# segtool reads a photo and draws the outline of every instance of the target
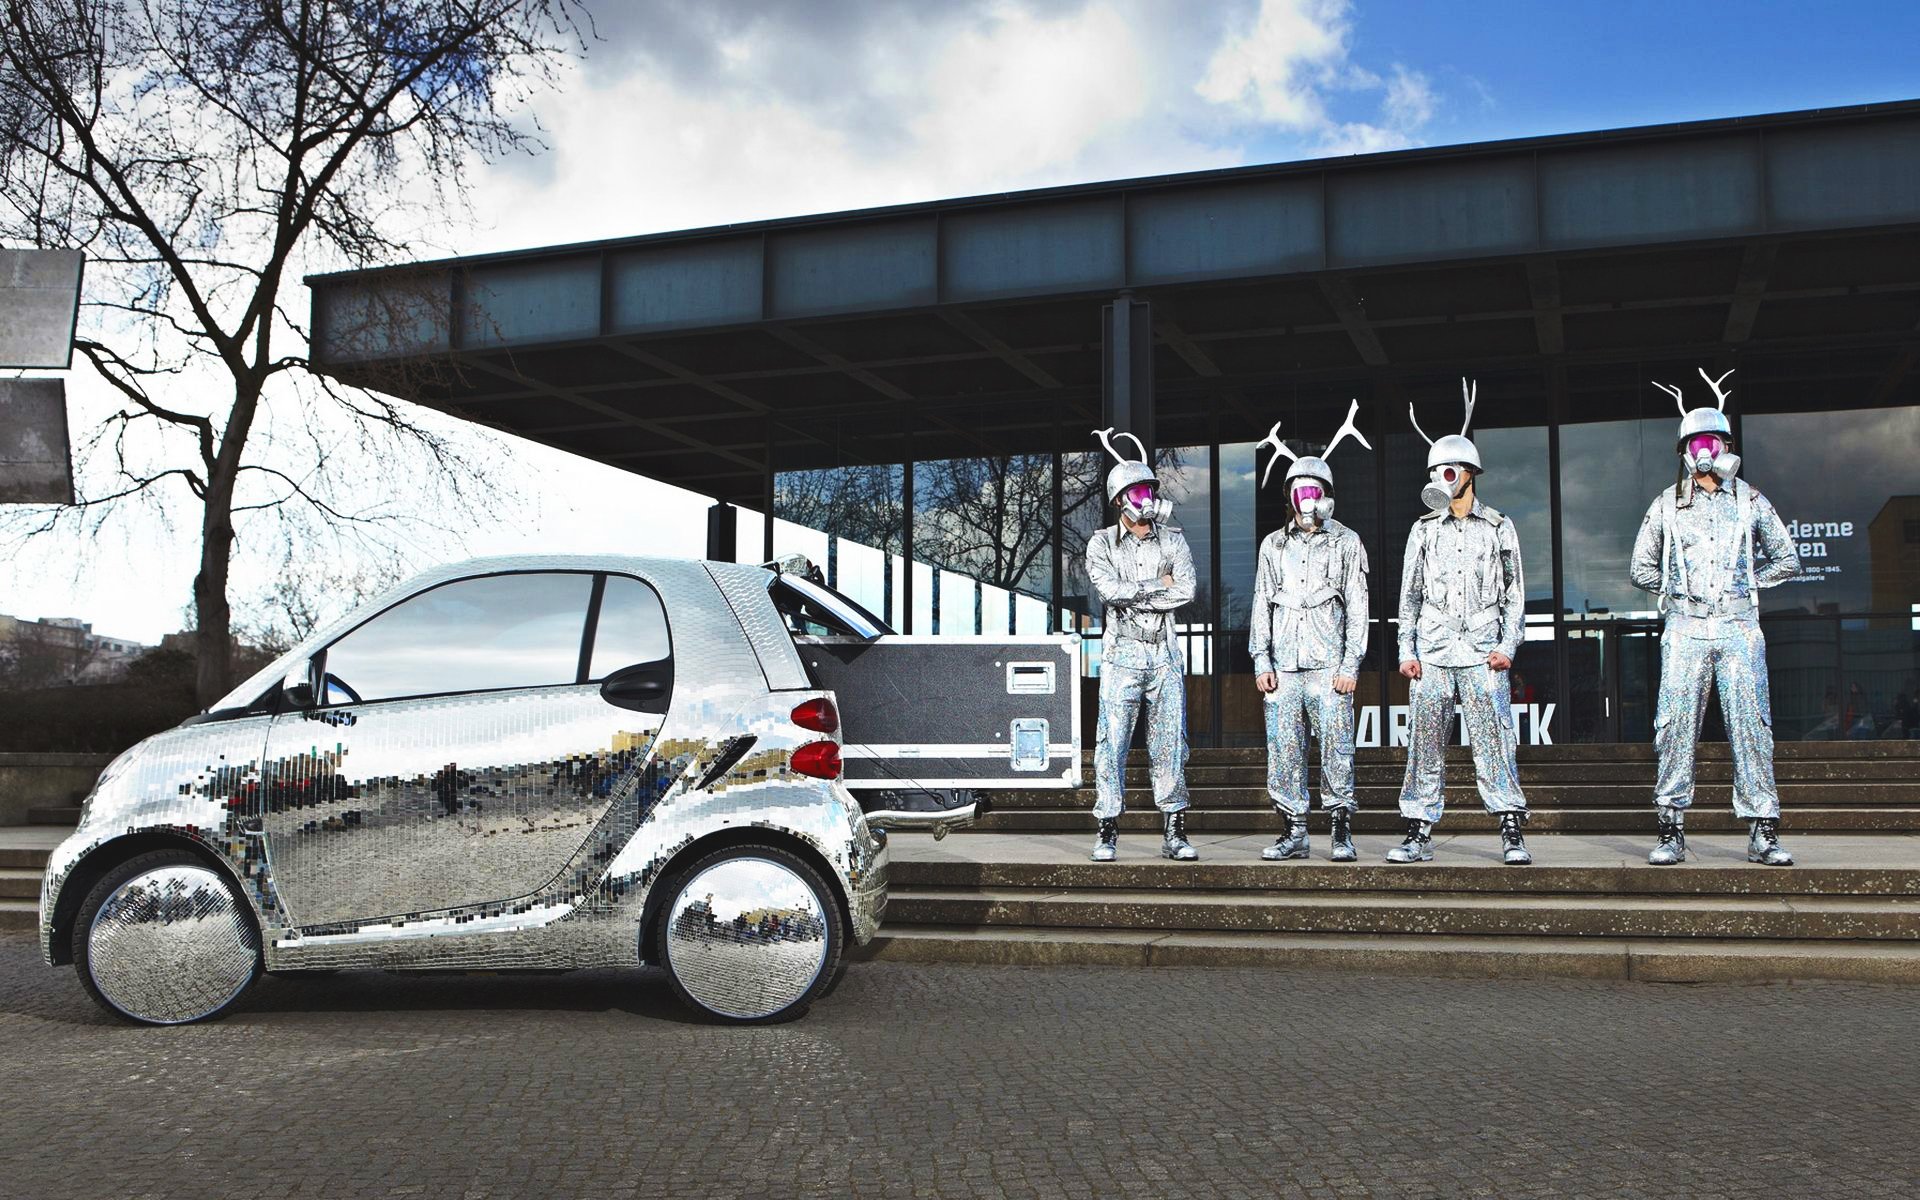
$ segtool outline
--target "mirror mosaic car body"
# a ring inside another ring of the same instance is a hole
[[[914,650],[882,624],[820,581],[801,559],[779,568],[665,559],[594,556],[482,560],[433,570],[353,612],[250,678],[211,710],[133,747],[102,772],[74,834],[53,853],[41,892],[41,947],[49,964],[73,963],[89,993],[111,1012],[144,1023],[177,1023],[213,1017],[234,1003],[260,973],[345,969],[564,969],[662,965],[681,999],[717,1020],[754,1021],[796,1017],[835,982],[852,948],[873,938],[886,903],[887,827],[944,830],[972,819],[977,807],[963,791],[944,803],[890,806],[894,791],[870,791],[866,813],[848,785],[875,789],[891,755],[956,763],[987,787],[1020,751],[981,756],[978,747],[853,746],[866,781],[843,779],[841,709],[820,665],[827,658],[842,691]],[[1008,647],[1070,665],[1075,638],[973,639],[997,679]],[[1041,719],[1045,787],[1078,783],[1078,740],[1048,744]],[[950,700],[1000,722],[1014,687]]]

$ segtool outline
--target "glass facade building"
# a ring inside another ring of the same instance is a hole
[[[1692,360],[1636,359],[1602,365],[1481,372],[1473,435],[1487,465],[1479,495],[1517,523],[1526,576],[1527,636],[1511,676],[1522,743],[1648,741],[1652,734],[1660,626],[1651,596],[1631,586],[1627,569],[1635,534],[1654,495],[1675,482],[1677,409],[1650,381],[1697,381],[1689,395],[1705,398]],[[822,563],[831,581],[906,633],[943,635],[1076,631],[1085,637],[1084,674],[1098,676],[1101,629],[1082,566],[1087,537],[1112,517],[1098,493],[1109,461],[1088,430],[1060,413],[1004,448],[980,427],[957,434],[948,420],[918,425],[910,413],[875,408],[871,421],[894,426],[895,459],[773,472],[770,557],[799,551]],[[1789,361],[1747,355],[1734,376],[1730,412],[1746,478],[1773,500],[1803,556],[1800,575],[1763,595],[1776,731],[1783,740],[1906,737],[1920,727],[1920,406],[1872,406],[1869,395],[1809,391]],[[1393,662],[1398,592],[1407,531],[1420,512],[1426,448],[1406,417],[1412,403],[1429,433],[1458,428],[1458,376],[1433,372],[1384,385],[1367,375],[1264,389],[1179,388],[1161,397],[1154,441],[1159,472],[1194,553],[1199,588],[1181,617],[1192,741],[1197,745],[1260,745],[1264,732],[1246,644],[1253,573],[1259,541],[1285,519],[1279,476],[1262,491],[1254,445],[1274,419],[1296,451],[1319,451],[1354,396],[1373,452],[1348,441],[1333,454],[1338,518],[1360,534],[1371,563],[1373,627],[1358,695],[1362,745],[1401,745],[1408,689]],[[871,454],[871,430],[855,419],[862,432],[846,444]],[[916,443],[938,446],[937,457],[914,458]],[[953,454],[955,440],[973,442],[974,454]]]

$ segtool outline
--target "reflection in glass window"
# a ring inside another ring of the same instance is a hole
[[[1568,424],[1560,432],[1564,588],[1565,607],[1570,614],[1657,617],[1655,597],[1634,587],[1628,575],[1632,549],[1642,519],[1660,490],[1673,486],[1678,467],[1675,445],[1677,424],[1673,416],[1649,419]]]
[[[326,651],[327,696],[366,701],[409,696],[573,683],[576,677],[592,580],[586,573],[531,573],[487,576],[442,585],[403,602],[346,635]]]
[[[1105,473],[1112,461],[1105,453],[1096,451],[1061,454],[1061,544],[1059,550],[1062,602],[1066,612],[1060,628],[1089,635],[1098,633],[1102,616],[1091,599],[1091,589],[1085,566],[1087,546],[1094,532],[1113,521],[1112,512],[1102,497]]]
[[[1514,521],[1519,540],[1529,611],[1551,612],[1552,595],[1553,526],[1550,495],[1548,431],[1543,426],[1479,429],[1472,435],[1489,472],[1476,483],[1476,494]]]
[[[1017,626],[1017,607],[1010,593],[1043,600],[1051,594],[1051,556],[1054,547],[1052,455],[1030,454],[929,460],[913,464],[913,542],[916,561],[942,569],[937,598],[928,615],[932,630],[947,634],[1006,634]],[[916,608],[921,603],[916,575]],[[928,631],[916,621],[915,632]]]
[[[606,581],[595,637],[589,679],[598,680],[627,666],[668,658],[670,648],[666,616],[659,597],[649,585],[629,577],[610,574]]]
[[[1920,472],[1914,466],[1914,448],[1920,444],[1920,408],[1754,414],[1743,421],[1743,475],[1771,500],[1796,544],[1802,567],[1795,579],[1762,593],[1764,612],[1905,613],[1920,596]]]
[[[899,463],[851,465],[776,472],[774,492],[774,540],[776,557],[791,553],[803,553],[826,573],[827,583],[893,625],[901,625],[900,601],[902,592],[901,553],[904,530],[904,469]]]

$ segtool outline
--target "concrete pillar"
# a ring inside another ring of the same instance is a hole
[[[719,502],[709,507],[707,514],[707,540],[705,558],[711,561],[736,562],[737,530],[737,509],[729,503]]]
[[[1135,300],[1125,291],[1102,309],[1102,425],[1134,434],[1146,445],[1150,458],[1156,447],[1154,425],[1153,334],[1150,303]]]

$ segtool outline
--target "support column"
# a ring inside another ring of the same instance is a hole
[[[737,562],[737,508],[727,502],[716,502],[707,511],[707,530],[705,558],[711,561],[726,562]]]
[[[1129,292],[1123,292],[1102,309],[1102,424],[1121,432],[1132,432],[1146,445],[1150,461],[1156,449],[1153,360],[1153,332],[1150,303],[1134,300]]]

